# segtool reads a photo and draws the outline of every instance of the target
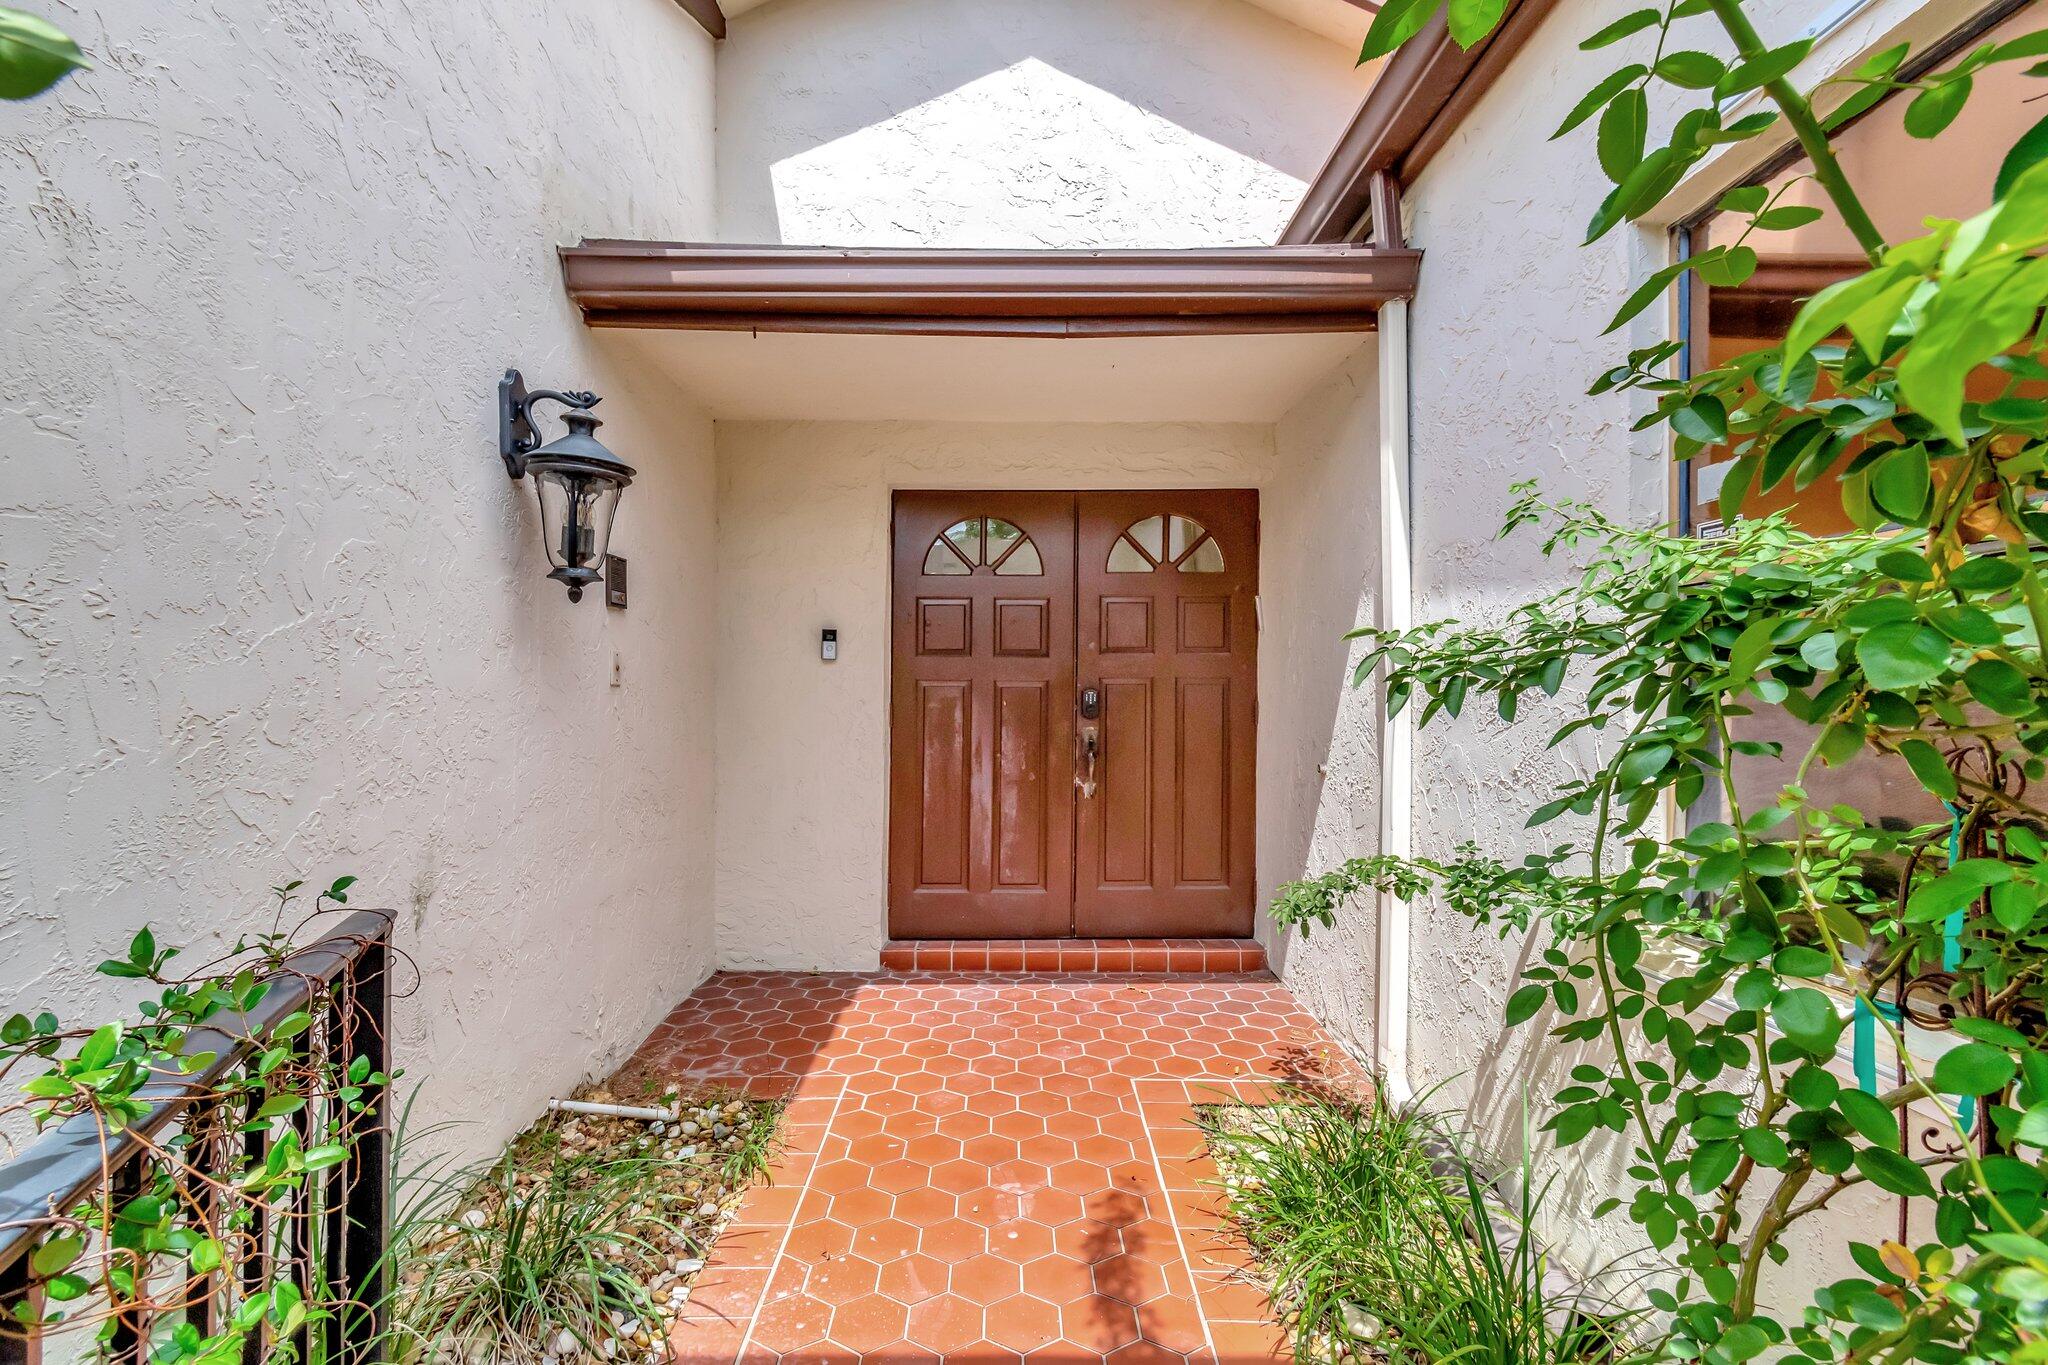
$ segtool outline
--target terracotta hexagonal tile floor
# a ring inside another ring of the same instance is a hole
[[[1230,1097],[1256,1100],[1276,1078],[1356,1086],[1357,1071],[1283,987],[1267,977],[721,973],[676,1009],[641,1049],[632,1069],[686,1084],[720,1082],[792,1097],[773,1183],[753,1189],[711,1255],[671,1344],[688,1365],[831,1361],[1238,1362],[1275,1359],[1283,1347],[1259,1294],[1243,1282],[1241,1253],[1224,1237],[1204,1183],[1212,1173],[1189,1121],[1193,1104]]]

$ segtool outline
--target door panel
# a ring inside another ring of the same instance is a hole
[[[905,493],[896,498],[894,544],[890,893],[890,933],[900,937],[1012,938],[1064,936],[1072,931],[1074,616],[1074,497],[1063,493]]]
[[[969,688],[963,682],[920,683],[919,690],[921,720],[920,825],[920,880],[928,886],[965,887],[967,879],[967,821],[971,781],[968,721],[970,710]]]
[[[1251,931],[1256,703],[1257,494],[1249,489],[1078,494],[1078,687],[1099,686],[1104,701],[1097,727],[1102,758],[1096,791],[1077,803],[1075,933],[1084,936],[1148,937],[1245,935]]]
[[[1257,554],[1257,493],[1213,490],[1134,493],[898,493],[895,507],[889,930],[898,937],[964,938],[1221,936],[1249,934],[1252,916]],[[1100,695],[1095,717],[1079,714],[1082,688]]]

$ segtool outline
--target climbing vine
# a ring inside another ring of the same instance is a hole
[[[300,882],[275,888],[277,918],[269,931],[239,940],[227,954],[188,973],[172,969],[179,950],[160,947],[148,927],[135,934],[123,956],[100,963],[99,974],[156,988],[131,1018],[74,1027],[50,1011],[11,1014],[0,1025],[0,1126],[23,1117],[39,1132],[84,1126],[97,1137],[102,1169],[83,1197],[31,1223],[30,1294],[12,1305],[0,1333],[84,1332],[105,1358],[141,1347],[157,1363],[304,1360],[311,1337],[375,1306],[343,1291],[322,1222],[345,1214],[325,1173],[346,1165],[375,1125],[389,1076],[373,1065],[367,1021],[348,1006],[354,985],[350,968],[308,970],[309,940],[347,898],[354,877],[343,877],[318,894],[300,916]],[[159,1102],[173,1089],[183,1096],[177,1120],[165,1129],[147,1125]],[[328,938],[317,946],[324,955],[359,947]],[[265,1003],[304,996],[287,1011]]]
[[[1586,566],[1573,590],[1514,610],[1499,625],[1439,622],[1400,632],[1368,629],[1357,680],[1380,679],[1392,710],[1416,704],[1422,726],[1488,700],[1507,724],[1527,698],[1573,688],[1574,714],[1551,739],[1591,738],[1600,759],[1530,811],[1529,824],[1573,831],[1552,850],[1512,867],[1467,848],[1446,861],[1365,860],[1283,891],[1275,913],[1306,930],[1360,890],[1443,895],[1451,908],[1545,936],[1507,1005],[1507,1024],[1539,1026],[1586,1055],[1550,1099],[1544,1125],[1561,1146],[1617,1137],[1629,1147],[1628,1187],[1600,1210],[1624,1209],[1674,1269],[1649,1295],[1666,1327],[1654,1349],[1673,1360],[2048,1361],[2048,814],[2038,797],[2048,748],[2048,591],[2041,556],[2048,539],[2048,335],[2048,119],[2011,147],[1985,210],[1894,242],[1881,234],[1829,145],[1829,133],[1898,94],[1911,136],[1940,137],[1989,66],[2015,62],[2048,76],[2048,31],[1984,45],[1936,71],[1899,45],[1811,91],[1792,83],[1813,42],[1767,46],[1737,0],[1677,0],[1626,12],[1581,44],[1596,51],[1639,34],[1655,48],[1588,91],[1557,135],[1590,125],[1611,189],[1588,225],[1591,241],[1649,213],[1716,147],[1788,129],[1869,267],[1810,298],[1777,342],[1686,376],[1677,341],[1638,348],[1591,386],[1642,398],[1641,428],[1665,428],[1678,458],[1728,455],[1725,539],[1686,540],[1521,490],[1504,533],[1546,528],[1545,550]],[[1863,1186],[1926,1202],[1936,1236],[1917,1245],[1871,1233],[1840,1248],[1855,1273],[1820,1287],[1776,1282],[1790,1229]],[[1688,269],[1715,286],[1741,285],[1758,267],[1757,243],[1823,215],[1753,183],[1719,203],[1744,227],[1731,240],[1653,274],[1622,304],[1610,332],[1659,302]],[[1853,533],[1816,538],[1775,517],[1738,518],[1746,500],[1784,485],[1835,487]],[[1389,52],[1445,7],[1444,0],[1389,0],[1376,17],[1365,56]],[[1871,808],[1881,771],[1924,792],[1926,823],[1897,829]],[[1497,23],[1504,0],[1448,0],[1451,34],[1469,45]],[[1823,773],[1855,765],[1866,800],[1844,804],[1815,794]],[[1686,105],[1663,140],[1650,139],[1650,93],[1662,86]],[[1879,1039],[1897,1077],[1878,1080]],[[1750,723],[1780,709],[1796,726]]]

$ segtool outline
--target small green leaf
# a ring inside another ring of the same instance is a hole
[[[1960,113],[1972,90],[1972,78],[1966,75],[1944,80],[1920,92],[1908,105],[1904,120],[1905,130],[1915,138],[1929,139],[1937,136],[1949,126]]]
[[[1978,1096],[1997,1093],[2017,1074],[2017,1065],[2007,1052],[1991,1045],[1973,1042],[1951,1049],[1937,1061],[1932,1080],[1935,1090],[1961,1096]]]
[[[1799,978],[1818,978],[1827,976],[1833,969],[1832,959],[1824,951],[1803,945],[1793,945],[1780,950],[1774,960],[1774,968],[1781,975]]]
[[[1811,49],[1813,40],[1805,39],[1761,54],[1732,68],[1716,87],[1716,97],[1720,99],[1765,85],[1790,73],[1802,62]]]
[[[1770,1339],[1761,1328],[1751,1321],[1731,1325],[1721,1336],[1717,1346],[1718,1351],[1730,1362],[1738,1363],[1755,1358],[1769,1348]]]
[[[1720,59],[1701,51],[1682,50],[1665,54],[1654,66],[1655,74],[1669,83],[1688,89],[1705,89],[1713,87],[1726,72],[1726,67]]]
[[[1950,649],[1949,641],[1940,632],[1922,624],[1901,622],[1871,630],[1858,641],[1857,657],[1865,674],[1875,687],[1891,691],[1914,688],[1933,681],[1946,670]]]
[[[1717,256],[1707,252],[1686,262],[1696,267],[1704,281],[1712,288],[1738,288],[1754,276],[1759,264],[1758,252],[1747,246],[1735,246]]]
[[[1647,98],[1640,88],[1624,90],[1608,104],[1600,119],[1597,143],[1598,160],[1604,172],[1617,184],[1624,182],[1643,158],[1648,128]]]
[[[1608,104],[1617,93],[1646,74],[1649,68],[1639,63],[1632,64],[1614,72],[1600,82],[1579,101],[1552,135],[1553,139],[1566,135]]]
[[[314,1171],[340,1164],[349,1159],[350,1151],[347,1146],[340,1144],[321,1144],[306,1150],[302,1163],[305,1170]]]
[[[1673,280],[1683,273],[1691,263],[1679,262],[1656,271],[1639,285],[1624,302],[1607,325],[1605,332],[1611,333],[1639,314],[1646,308],[1663,296]]]
[[[1934,1194],[1933,1187],[1925,1171],[1906,1157],[1882,1147],[1865,1147],[1857,1150],[1854,1157],[1855,1166],[1876,1186],[1891,1193],[1907,1197],[1927,1197]]]
[[[1899,750],[1924,788],[1936,796],[1945,800],[1955,800],[1958,794],[1957,779],[1938,751],[1924,740],[1910,739],[1899,744]]]
[[[74,1234],[60,1234],[45,1242],[35,1250],[30,1259],[30,1268],[36,1277],[47,1277],[68,1269],[82,1253],[84,1248],[84,1238]]]
[[[44,92],[72,71],[88,66],[76,42],[42,18],[0,5],[0,99],[21,100]]]
[[[1693,1153],[1688,1166],[1689,1182],[1694,1193],[1704,1193],[1718,1188],[1732,1173],[1740,1161],[1743,1153],[1739,1143],[1733,1140],[1718,1140],[1701,1144]]]
[[[1363,44],[1360,59],[1361,63],[1373,60],[1393,51],[1418,33],[1442,7],[1442,0],[1387,0],[1374,18]]]
[[[1916,885],[1907,903],[1905,919],[1909,923],[1925,923],[1942,918],[1970,904],[1991,887],[2011,880],[2016,873],[2011,865],[1994,859],[1966,859],[1936,878]]]
[[[78,1275],[66,1273],[55,1276],[46,1281],[42,1287],[44,1293],[49,1299],[59,1302],[69,1302],[84,1296],[91,1288],[90,1282]]]
[[[1993,199],[2004,199],[2019,176],[2036,164],[2048,158],[2048,116],[2029,128],[2008,151],[2002,163],[1994,186]]]
[[[1873,499],[1881,510],[1904,524],[1917,524],[1924,519],[1932,488],[1927,455],[1923,447],[1913,446],[1893,451],[1881,460],[1872,473],[1870,490]]]
[[[1805,1050],[1818,1053],[1831,1050],[1842,1029],[1842,1022],[1829,998],[1819,990],[1808,987],[1796,987],[1782,992],[1771,1008],[1772,1019],[1786,1037]]]
[[[1709,445],[1725,441],[1727,437],[1727,415],[1725,406],[1720,399],[1710,394],[1700,394],[1672,414],[1670,424],[1679,435]]]
[[[1896,1113],[1874,1097],[1859,1089],[1842,1089],[1836,1097],[1835,1105],[1857,1133],[1867,1140],[1887,1148],[1896,1149],[1899,1145],[1898,1117]]]
[[[1660,22],[1661,16],[1657,9],[1646,8],[1633,11],[1605,26],[1580,43],[1581,50],[1589,51],[1601,49]]]
[[[2018,669],[2000,659],[1984,659],[1973,664],[1964,672],[1964,682],[1972,697],[1981,704],[2001,715],[2016,717],[2029,715],[2037,708],[2027,677]]]
[[[1448,27],[1451,37],[1461,48],[1469,50],[1487,36],[1498,23],[1506,8],[1507,0],[1448,0]]]
[[[2009,933],[2020,933],[2031,923],[2039,907],[2039,900],[2035,888],[2025,882],[2013,881],[1993,887],[1990,893],[1990,908],[1994,920]]]
[[[1511,995],[1506,1007],[1505,1021],[1508,1026],[1519,1025],[1534,1015],[1544,1002],[1547,995],[1546,988],[1538,983],[1521,987]]]
[[[276,1094],[265,1099],[252,1117],[258,1120],[267,1119],[293,1113],[304,1107],[306,1102],[304,1096],[292,1094]]]
[[[1787,1083],[1787,1094],[1803,1109],[1815,1110],[1823,1108],[1834,1102],[1840,1091],[1840,1084],[1826,1068],[1814,1063],[1806,1063],[1795,1072]]]
[[[77,1057],[80,1067],[89,1070],[95,1070],[105,1067],[112,1058],[119,1042],[120,1030],[118,1025],[109,1023],[98,1028],[81,1047]]]
[[[1759,1164],[1773,1168],[1782,1167],[1790,1158],[1790,1152],[1784,1139],[1775,1131],[1765,1128],[1751,1128],[1744,1131],[1738,1136],[1743,1152]]]

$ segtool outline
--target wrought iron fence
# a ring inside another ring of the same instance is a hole
[[[40,1365],[50,1333],[15,1313],[22,1302],[40,1307],[41,1289],[31,1258],[52,1222],[101,1192],[134,1194],[175,1149],[183,1194],[218,1217],[224,1186],[212,1179],[237,1149],[261,1164],[270,1152],[272,1125],[227,1112],[215,1092],[220,1079],[250,1065],[280,1021],[311,1008],[323,1016],[290,1043],[304,1054],[347,1063],[363,1057],[373,1075],[388,1074],[389,918],[377,912],[356,911],[290,958],[253,1008],[188,1035],[186,1055],[213,1054],[211,1063],[186,1077],[151,1083],[139,1095],[152,1106],[139,1122],[109,1133],[92,1113],[77,1115],[42,1135],[0,1167],[0,1365]],[[383,1339],[391,1132],[383,1093],[365,1094],[359,1119],[352,1121],[349,1157],[286,1193],[256,1195],[244,1240],[249,1252],[217,1267],[156,1261],[139,1269],[151,1284],[171,1285],[169,1294],[137,1293],[115,1316],[108,1348],[115,1362],[142,1364],[178,1323],[189,1323],[203,1338],[212,1336],[247,1297],[284,1276],[306,1297],[346,1306],[299,1329],[289,1347],[299,1362],[376,1361]],[[272,1355],[274,1327],[260,1323],[243,1344],[244,1361],[259,1362]],[[304,1132],[315,1117],[303,1111],[289,1120]]]

